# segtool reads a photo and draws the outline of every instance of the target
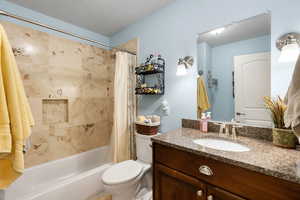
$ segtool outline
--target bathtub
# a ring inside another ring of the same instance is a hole
[[[23,175],[7,189],[3,190],[0,190],[0,200],[87,200],[89,197],[94,195],[103,191],[103,186],[101,182],[101,175],[110,165],[107,158],[108,151],[108,147],[103,147],[79,154],[63,159],[49,162],[41,165],[26,169]]]

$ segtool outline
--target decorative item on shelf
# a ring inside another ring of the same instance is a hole
[[[142,88],[136,88],[136,93],[139,94],[146,94],[144,95],[149,94],[161,94],[161,90],[158,88],[144,87],[140,87]]]
[[[144,82],[144,76],[138,75],[136,75],[136,88],[138,88],[142,87],[142,86]]]
[[[162,73],[164,72],[165,60],[159,55],[155,56],[151,54],[146,60],[146,62],[140,66],[135,68],[136,72],[136,74],[140,75],[153,74],[158,73]]]
[[[265,105],[268,110],[270,110],[274,126],[273,131],[273,143],[274,145],[286,148],[295,148],[297,143],[297,139],[295,135],[293,130],[290,128],[286,128],[284,121],[284,111],[285,113],[287,107],[286,106],[281,98],[279,96],[277,99],[273,99],[269,97],[264,97],[264,99]]]
[[[163,95],[164,93],[164,79],[165,65],[165,61],[162,57],[162,56],[158,54],[157,56],[156,56],[152,54],[148,57],[147,56],[145,63],[141,64],[140,66],[135,68],[136,74],[136,94],[141,95]],[[146,75],[152,75],[154,76],[149,76],[146,81]],[[153,81],[154,79],[157,81]]]

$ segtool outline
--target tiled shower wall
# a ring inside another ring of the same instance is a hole
[[[26,167],[28,167],[63,158],[109,144],[109,140],[112,127],[113,113],[113,81],[115,61],[112,51],[102,49],[66,39],[55,36],[8,22],[0,21],[4,27],[14,51],[18,66],[21,72],[26,92],[32,109],[36,124],[32,131],[30,151],[26,153],[25,160]]]

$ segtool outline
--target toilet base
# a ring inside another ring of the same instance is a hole
[[[144,188],[142,188],[138,193],[135,199],[136,200],[152,200],[153,198],[152,193],[152,189]]]
[[[129,183],[131,184],[126,183],[116,187],[117,186],[114,186],[104,185],[105,191],[108,193],[112,194],[112,199],[115,200],[135,200],[138,192],[140,189],[140,185],[139,181],[135,181],[134,183]]]
[[[146,188],[141,188],[139,184],[135,189],[132,188],[125,191],[116,192],[112,194],[112,200],[151,200],[153,199],[152,194],[152,189]]]
[[[143,170],[138,177],[135,178],[135,179],[125,183],[111,185],[103,183],[105,191],[106,192],[110,194],[112,194],[112,200],[151,200],[152,196],[149,192],[153,193],[152,192],[152,176],[151,165],[143,163],[139,161],[135,161],[143,165]],[[151,196],[151,198],[148,197]]]

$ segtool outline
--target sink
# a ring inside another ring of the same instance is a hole
[[[236,152],[243,152],[250,151],[250,150],[247,146],[233,142],[221,139],[209,138],[201,138],[203,139],[199,139],[192,141],[195,143],[201,146],[202,146],[218,150]]]

